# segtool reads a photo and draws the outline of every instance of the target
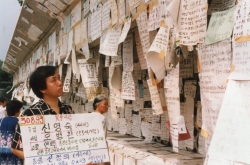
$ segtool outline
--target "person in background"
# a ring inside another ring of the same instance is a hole
[[[7,116],[1,119],[0,120],[0,164],[22,165],[22,159],[13,154],[12,155],[11,148],[12,138],[15,131],[15,128],[18,122],[18,118],[17,118],[19,115],[23,106],[23,105],[20,101],[16,100],[11,100],[11,101],[7,103],[6,109],[7,113]]]
[[[20,116],[46,115],[68,114],[72,114],[74,113],[72,109],[69,105],[62,104],[58,98],[59,97],[63,94],[63,87],[61,79],[56,67],[52,66],[40,66],[32,73],[30,77],[29,84],[34,93],[40,100],[36,103],[31,106],[27,109],[22,112]],[[22,159],[24,159],[24,154],[22,146],[22,137],[20,127],[20,125],[18,124],[14,135],[11,147],[11,151],[16,155]],[[92,163],[87,163],[87,165],[92,165]]]
[[[95,113],[99,113],[101,114],[101,118],[103,126],[104,134],[105,132],[105,138],[107,135],[106,120],[104,115],[102,115],[108,111],[108,99],[103,95],[98,95],[94,100],[93,105],[94,111]]]
[[[7,103],[5,98],[4,97],[0,97],[0,119],[6,116],[6,105]]]
[[[107,135],[107,128],[106,119],[104,115],[108,110],[108,99],[103,95],[98,95],[94,100],[93,104],[94,112],[92,113],[99,113],[101,118],[102,123],[105,136],[106,139]],[[104,162],[106,163],[101,163],[95,165],[110,165],[110,163],[108,162]]]

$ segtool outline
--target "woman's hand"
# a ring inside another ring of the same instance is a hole
[[[91,162],[90,162],[85,165],[96,165]]]

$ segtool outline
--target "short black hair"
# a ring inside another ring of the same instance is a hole
[[[23,103],[17,100],[12,100],[8,102],[6,106],[7,115],[10,116],[15,116],[15,114],[19,112],[19,110],[23,107]]]
[[[0,97],[0,102],[3,103],[5,101],[7,101],[7,99],[3,97]]]
[[[47,88],[46,85],[46,78],[50,76],[54,75],[57,70],[55,66],[40,66],[32,73],[30,77],[29,84],[33,91],[35,95],[39,98],[43,98],[43,93],[40,91]]]

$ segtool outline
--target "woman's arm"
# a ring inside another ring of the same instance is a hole
[[[14,149],[16,148],[11,148],[11,152],[17,156],[22,159],[24,159],[24,154],[22,150]]]

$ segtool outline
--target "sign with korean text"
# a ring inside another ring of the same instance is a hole
[[[20,121],[22,138],[24,151],[25,159],[26,164],[33,165],[39,164],[42,165],[80,165],[85,164],[89,162],[95,163],[108,162],[109,159],[106,142],[102,125],[100,115],[95,113],[89,114],[66,114],[56,115],[34,116],[22,117]]]

